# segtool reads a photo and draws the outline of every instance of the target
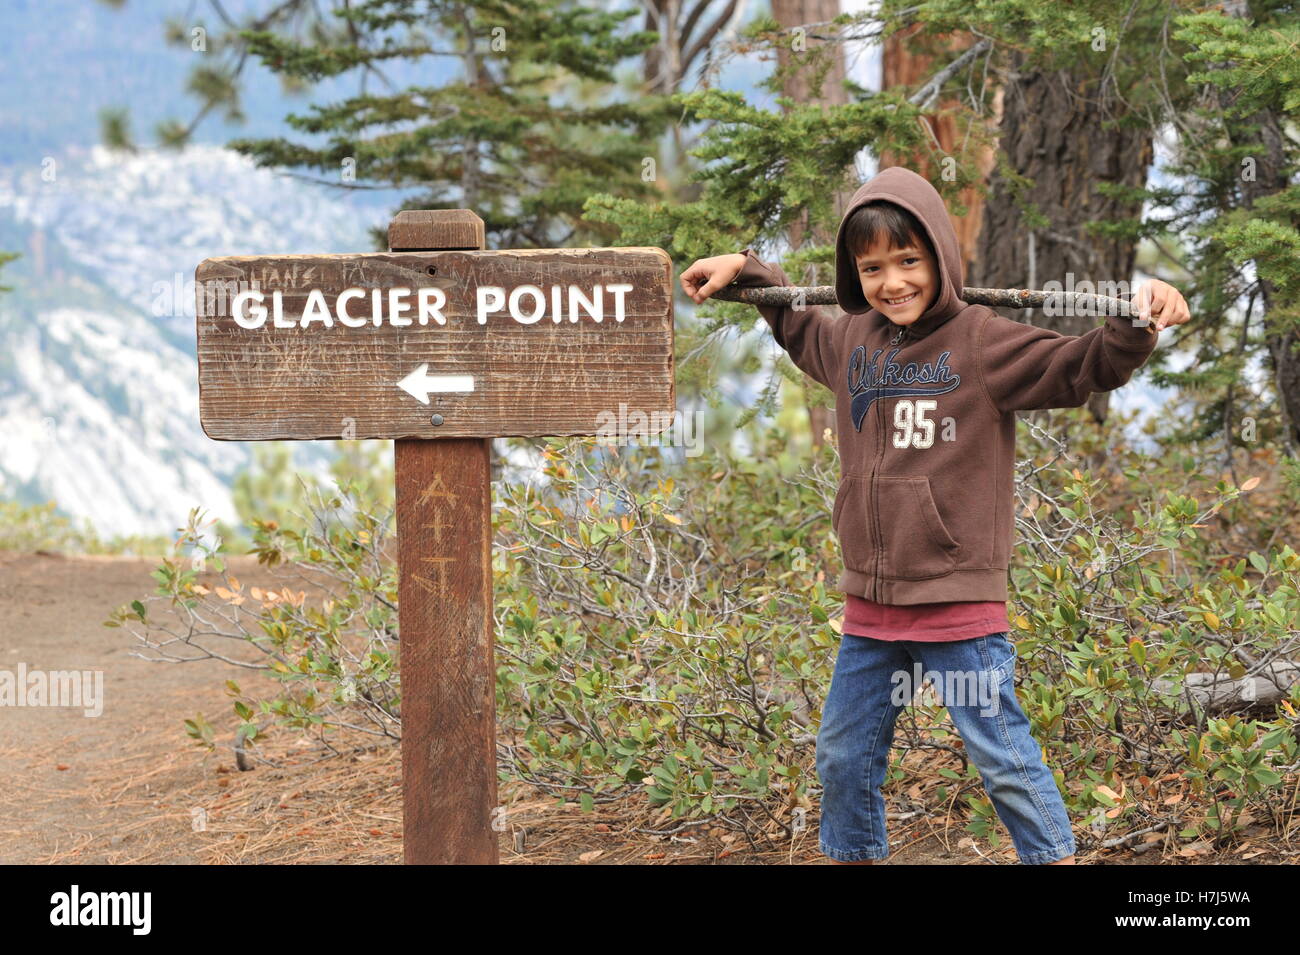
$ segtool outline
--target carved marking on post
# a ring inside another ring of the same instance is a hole
[[[457,495],[445,487],[441,475],[435,475],[432,481],[430,481],[422,491],[418,500],[420,504],[425,505],[429,503],[434,497],[442,497],[452,501],[456,499]]]
[[[436,595],[444,599],[447,595],[446,563],[456,563],[458,558],[449,556],[420,558],[422,562],[434,564],[438,574],[437,584],[433,584],[425,578],[416,578],[431,586],[436,587]]]
[[[433,515],[433,521],[422,522],[421,527],[434,530],[434,537],[437,542],[441,543],[443,530],[452,525],[444,521],[444,517],[440,510],[435,509]]]

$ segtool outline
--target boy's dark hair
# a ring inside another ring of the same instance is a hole
[[[844,238],[849,254],[855,258],[869,248],[882,232],[887,236],[889,249],[902,248],[913,242],[919,242],[926,248],[937,264],[938,260],[933,246],[924,227],[914,215],[901,206],[886,200],[876,200],[865,204],[854,211],[844,226]]]

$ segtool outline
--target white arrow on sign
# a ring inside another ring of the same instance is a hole
[[[428,363],[423,363],[396,384],[423,404],[429,404],[428,394],[438,392],[471,392],[475,389],[473,375],[428,375]]]

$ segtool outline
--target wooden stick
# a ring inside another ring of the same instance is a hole
[[[965,302],[993,307],[1040,308],[1049,304],[1058,309],[1070,309],[1077,314],[1101,316],[1111,314],[1133,319],[1136,325],[1139,320],[1127,301],[1104,296],[1079,292],[1051,292],[1039,290],[975,288],[965,286],[960,297]],[[796,304],[796,298],[802,294],[802,305],[807,306],[838,304],[834,286],[795,286],[743,287],[727,286],[714,293],[712,298],[759,306],[790,306]],[[1149,319],[1142,326],[1154,335],[1154,325]]]

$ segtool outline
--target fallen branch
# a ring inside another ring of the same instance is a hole
[[[1125,846],[1146,834],[1166,829],[1169,825],[1169,821],[1162,821],[1154,825],[1117,837],[1106,840],[1100,843],[1099,848],[1108,849]]]
[[[1114,315],[1133,319],[1134,323],[1154,334],[1154,327],[1149,320],[1143,321],[1130,309],[1130,302],[1105,296],[1079,292],[978,288],[964,287],[960,297],[964,302],[995,307],[1026,308],[1050,307],[1078,315]],[[809,306],[838,304],[834,286],[791,286],[743,287],[727,286],[713,293],[712,298],[759,306]]]
[[[1183,690],[1191,701],[1213,715],[1245,705],[1274,704],[1288,697],[1292,686],[1300,681],[1300,666],[1289,663],[1269,663],[1266,674],[1250,675],[1237,679],[1211,673],[1188,673],[1183,678]],[[1152,690],[1166,696],[1177,694],[1172,681],[1154,680],[1149,684]]]

